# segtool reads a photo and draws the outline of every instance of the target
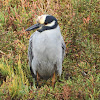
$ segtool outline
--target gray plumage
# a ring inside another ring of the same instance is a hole
[[[58,73],[59,76],[61,76],[62,70],[62,63],[64,58],[65,50],[66,47],[62,36],[60,30],[59,25],[57,25],[57,27],[53,29],[49,30],[46,30],[40,33],[39,31],[34,32],[31,36],[29,42],[28,55],[29,59],[29,63],[31,70],[34,74],[35,76],[36,74],[36,72],[38,72],[40,76],[47,79],[48,78],[52,76],[54,72]]]

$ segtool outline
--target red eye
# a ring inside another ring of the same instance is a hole
[[[44,23],[46,25],[49,23]]]

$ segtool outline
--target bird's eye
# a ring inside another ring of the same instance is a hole
[[[44,23],[44,25],[47,25],[49,23]]]

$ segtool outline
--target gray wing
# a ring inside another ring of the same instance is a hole
[[[33,49],[32,40],[34,34],[32,34],[29,41],[28,53],[29,63],[30,69],[32,66],[32,60],[34,56],[32,50]]]
[[[62,46],[62,60],[63,62],[64,58],[66,47],[65,43],[63,39],[63,36],[62,38],[62,42],[61,40]]]

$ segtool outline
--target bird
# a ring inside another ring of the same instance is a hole
[[[30,70],[33,77],[34,78],[37,80],[37,84],[38,86],[39,78],[48,79],[52,77],[52,86],[54,89],[56,79],[56,75],[61,76],[62,72],[62,65],[64,58],[66,47],[63,37],[61,34],[60,28],[57,20],[54,16],[46,14],[39,16],[38,17],[36,21],[37,23],[34,25],[33,25],[26,29],[26,31],[29,31],[37,29],[30,37],[29,41],[28,54]]]

